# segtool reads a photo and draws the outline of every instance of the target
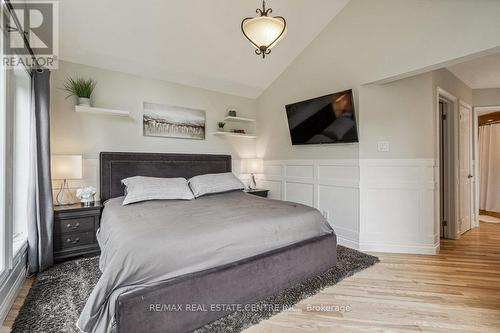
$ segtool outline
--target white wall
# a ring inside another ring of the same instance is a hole
[[[387,159],[394,158],[400,159],[427,158],[433,158],[433,123],[434,119],[432,115],[433,107],[432,90],[432,73],[427,73],[385,84],[373,84],[361,86],[359,102],[360,108],[360,123],[365,125],[360,128],[360,155],[362,159],[381,158]],[[377,143],[382,141],[389,142],[389,152],[378,152]]]
[[[442,67],[446,62],[495,48],[500,47],[500,22],[495,14],[500,11],[500,2],[484,0],[473,1],[463,0],[420,1],[406,0],[381,0],[375,1],[351,0],[324,30],[265,92],[259,99],[258,117],[260,126],[257,154],[270,159],[357,158],[359,148],[355,145],[312,147],[291,147],[284,109],[286,104],[350,88],[354,89],[356,102],[360,93],[360,85],[411,72],[421,72]],[[359,117],[359,130],[361,142],[365,133],[370,133],[372,124],[362,120],[367,108],[356,104]],[[413,124],[415,130],[425,130],[427,123]],[[394,138],[404,140],[404,134],[400,138]]]
[[[231,154],[234,160],[244,157],[253,157],[255,153],[255,144],[253,139],[215,137],[211,134],[217,130],[217,122],[227,115],[227,107],[238,107],[240,117],[256,118],[256,100],[233,96],[167,82],[61,61],[59,69],[52,72],[51,83],[51,154],[82,154],[84,158],[84,180],[69,182],[72,189],[87,185],[98,186],[98,153],[104,151],[207,153]],[[174,105],[206,110],[206,140],[173,139],[142,136],[142,105],[143,101]],[[66,99],[66,92],[61,89],[67,77],[76,77],[93,78],[98,82],[93,98],[93,105],[103,107],[130,111],[132,115],[128,118],[78,113],[74,111],[75,100],[72,98]],[[58,187],[60,182],[54,182],[54,192]]]
[[[51,143],[52,153],[81,153],[88,157],[96,157],[100,151],[180,152],[193,153],[229,153],[236,157],[254,156],[254,145],[251,140],[235,139],[231,141],[210,135],[217,130],[217,124],[226,114],[227,107],[237,107],[241,116],[255,118],[256,104],[255,100],[223,94],[197,88],[189,87],[158,80],[149,79],[117,72],[60,61],[60,68],[52,72],[51,83]],[[206,140],[175,139],[151,137],[144,137],[142,133],[142,101],[174,105],[206,110]],[[97,85],[92,103],[96,106],[131,111],[130,118],[74,113],[75,99],[65,99],[67,93],[61,89],[67,77],[76,77],[95,78]]]
[[[494,88],[490,89],[475,89],[472,91],[473,97],[473,105],[476,106],[500,106],[500,88]]]

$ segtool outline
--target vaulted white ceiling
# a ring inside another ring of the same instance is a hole
[[[65,0],[60,2],[60,59],[69,61],[208,89],[248,97],[256,97],[267,88],[339,12],[350,0],[268,0],[266,4],[274,10],[273,15],[285,16],[288,23],[288,35],[276,46],[265,60],[254,54],[254,49],[241,33],[240,24],[244,17],[255,16],[255,9],[262,6],[261,0]]]
[[[482,57],[455,65],[449,67],[447,68],[472,89],[500,88],[500,52],[492,55]]]

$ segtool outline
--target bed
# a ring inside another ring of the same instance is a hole
[[[240,191],[211,195],[189,201],[175,200],[160,200],[143,202],[127,206],[122,205],[124,190],[121,180],[128,177],[137,176],[190,178],[202,174],[231,172],[231,157],[226,155],[154,154],[143,153],[100,153],[101,199],[105,204],[98,237],[101,248],[100,268],[103,273],[88,301],[78,322],[78,327],[84,332],[105,332],[110,330],[114,318],[117,332],[188,332],[237,310],[330,268],[336,264],[336,235],[317,210],[299,204],[261,198]]]

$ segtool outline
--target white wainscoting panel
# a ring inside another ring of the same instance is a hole
[[[285,197],[287,201],[291,201],[299,203],[313,207],[314,205],[314,184],[310,183],[302,183],[296,182],[286,181],[284,182],[285,188]]]
[[[258,177],[258,186],[270,190],[269,197],[275,199],[297,202],[317,208],[325,216],[336,232],[339,244],[358,249],[359,233],[359,166],[357,160],[337,160],[298,160],[264,161],[264,173]]]
[[[360,164],[361,184],[360,207],[360,249],[366,251],[396,252],[407,253],[436,254],[439,249],[439,230],[436,226],[435,213],[435,203],[436,189],[434,175],[435,163],[433,159],[361,159]]]

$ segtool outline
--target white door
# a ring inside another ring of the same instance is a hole
[[[472,181],[473,175],[471,162],[472,158],[472,112],[471,107],[463,103],[460,103],[459,116],[459,164],[458,181],[459,185],[458,196],[459,230],[461,234],[471,229],[472,197]]]

